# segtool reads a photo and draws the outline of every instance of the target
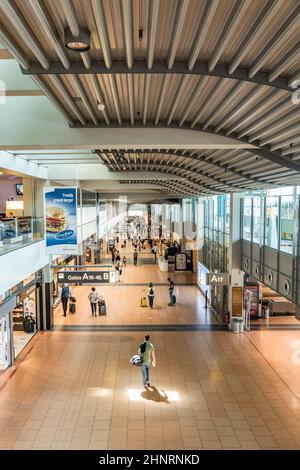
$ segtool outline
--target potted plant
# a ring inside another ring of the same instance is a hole
[[[23,323],[24,327],[24,331],[27,333],[34,333],[34,332],[36,321],[32,314],[30,313],[25,316]]]

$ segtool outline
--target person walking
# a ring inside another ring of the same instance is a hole
[[[150,370],[151,362],[153,367],[157,366],[156,365],[156,361],[154,347],[152,343],[150,341],[150,337],[149,335],[145,335],[144,341],[140,346],[138,352],[138,353],[141,357],[142,364],[141,369],[142,379],[144,387],[151,387],[150,382]]]
[[[136,266],[137,266],[138,254],[137,250],[135,250],[133,254],[134,264]]]
[[[88,296],[88,298],[90,302],[92,314],[92,316],[97,316],[97,311],[98,295],[94,286],[93,288],[92,286],[91,291]]]
[[[157,259],[157,254],[158,250],[157,245],[154,245],[152,249],[152,253],[154,254],[155,258],[155,263]]]
[[[128,266],[127,265],[127,260],[125,255],[124,254],[122,262],[124,267]]]
[[[169,293],[170,301],[168,305],[171,306],[175,305],[174,304],[174,282],[169,278],[168,277],[169,285]]]
[[[61,299],[63,310],[63,316],[66,316],[67,311],[68,307],[68,302],[71,295],[71,292],[69,286],[66,284],[64,284],[61,291]]]
[[[114,247],[112,250],[112,262],[114,265],[115,261],[115,257],[116,255]]]
[[[116,262],[120,262],[121,259],[120,254],[120,253],[117,249],[116,256]]]
[[[151,281],[149,284],[148,290],[148,294],[149,306],[150,306],[152,310],[153,309],[154,303],[155,290],[153,286],[153,284]]]

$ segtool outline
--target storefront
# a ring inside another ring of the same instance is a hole
[[[0,311],[0,373],[9,367],[19,355],[32,338],[41,328],[41,284],[40,273],[35,273],[1,296]]]

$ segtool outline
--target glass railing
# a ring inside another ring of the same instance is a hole
[[[0,255],[4,254],[43,239],[44,235],[44,218],[39,218],[23,217],[21,218],[5,219],[0,222]]]

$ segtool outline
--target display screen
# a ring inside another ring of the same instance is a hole
[[[19,195],[23,195],[23,184],[16,184],[16,194]]]

